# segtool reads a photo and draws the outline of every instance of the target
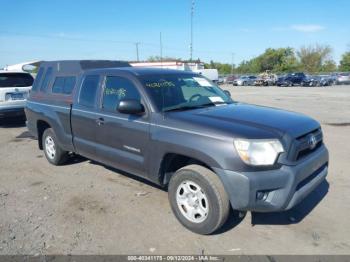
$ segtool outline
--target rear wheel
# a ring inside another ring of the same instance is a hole
[[[189,165],[178,170],[173,176],[170,181],[168,189],[168,194],[171,207],[176,217],[185,227],[194,232],[201,234],[209,234],[214,232],[224,224],[228,216],[230,208],[228,196],[220,180],[216,174],[210,170],[202,166],[196,165]]]
[[[61,149],[62,148],[58,145],[56,136],[52,128],[49,128],[44,131],[42,138],[42,142],[43,148],[46,158],[50,163],[54,165],[58,165],[62,164],[66,161],[68,156],[68,152]]]

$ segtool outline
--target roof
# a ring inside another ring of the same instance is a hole
[[[158,75],[165,74],[163,75],[180,74],[185,74],[192,75],[197,74],[191,71],[176,70],[174,69],[159,68],[135,67],[134,67],[125,67],[121,68],[114,68],[96,69],[88,70],[89,73],[94,73],[92,72],[100,73],[101,71],[105,72],[107,70],[108,72],[112,72],[121,71],[126,72],[132,74],[136,76],[153,75]]]
[[[100,68],[111,68],[130,67],[129,63],[124,61],[102,60],[60,60],[58,61],[43,61],[41,64],[42,67],[52,67],[54,71],[61,73],[79,73],[86,70]]]

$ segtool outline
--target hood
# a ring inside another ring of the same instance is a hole
[[[254,105],[238,103],[222,106],[215,106],[207,108],[177,112],[173,112],[169,114],[169,118],[183,122],[184,121],[191,125],[201,125],[202,128],[207,128],[209,132],[223,132],[238,137],[253,138],[257,139],[282,137],[285,133],[294,138],[298,137],[318,128],[319,128],[319,123],[311,118],[302,114],[292,112],[278,109]]]

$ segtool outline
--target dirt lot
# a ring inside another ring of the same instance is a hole
[[[127,175],[123,175],[92,161],[80,158],[74,158],[65,166],[57,167],[50,165],[37,147],[37,142],[31,139],[24,125],[17,122],[9,121],[2,122],[0,132],[0,254],[135,254],[202,254],[301,254],[350,254],[350,173],[350,86],[322,88],[296,88],[252,87],[232,87],[227,87],[231,92],[234,99],[251,103],[283,108],[308,114],[320,121],[324,131],[325,140],[330,152],[330,167],[328,179],[300,205],[288,212],[264,214],[248,214],[239,224],[233,215],[229,223],[217,234],[209,236],[201,236],[190,232],[179,224],[170,210],[166,192],[152,185]]]

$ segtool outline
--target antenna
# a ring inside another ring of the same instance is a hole
[[[190,29],[190,61],[192,61],[193,55],[193,20],[194,12],[195,0],[192,0],[191,5],[191,12]]]

